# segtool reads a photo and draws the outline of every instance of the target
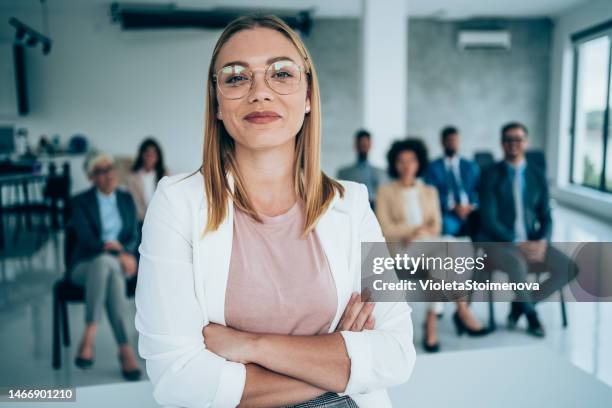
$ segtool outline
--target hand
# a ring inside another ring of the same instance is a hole
[[[345,309],[338,325],[335,331],[354,331],[359,332],[365,330],[373,330],[375,323],[374,318],[372,314],[375,304],[367,301],[369,300],[369,294],[366,294],[362,302],[358,292],[354,292],[351,297]]]
[[[466,205],[457,205],[454,207],[454,211],[461,220],[465,220],[471,212],[473,210],[474,206],[469,204],[464,204]]]
[[[412,241],[420,239],[427,236],[428,234],[428,228],[424,225],[420,225],[413,230],[411,235],[408,241]]]
[[[210,323],[202,328],[202,333],[206,347],[210,351],[228,360],[239,363],[246,364],[253,362],[252,358],[255,341],[257,340],[257,335],[250,333],[241,331],[214,323]]]
[[[137,271],[137,264],[136,260],[134,256],[126,252],[122,252],[119,256],[119,260],[125,275],[129,277],[136,275]]]
[[[114,241],[108,241],[104,243],[104,250],[107,251],[112,251],[119,252],[123,251],[123,247],[120,242]]]
[[[538,241],[528,241],[519,243],[518,246],[521,251],[525,256],[528,262],[532,263],[543,262],[545,257],[547,247],[547,243],[543,239]]]

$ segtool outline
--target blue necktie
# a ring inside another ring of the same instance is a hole
[[[459,188],[456,178],[453,171],[452,172],[452,168],[448,168],[447,172],[449,181],[450,191],[452,192],[455,204],[455,205],[459,205],[461,204],[461,200]]]

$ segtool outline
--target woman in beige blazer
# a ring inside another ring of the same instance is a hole
[[[139,221],[142,225],[145,216],[146,210],[159,181],[168,174],[164,164],[163,154],[159,144],[154,138],[146,138],[141,144],[139,148],[137,157],[132,167],[131,172],[126,181],[126,186],[128,190],[132,195],[137,207]]]
[[[394,143],[387,156],[388,164],[388,172],[393,181],[380,187],[377,193],[376,214],[386,240],[390,242],[400,243],[404,248],[414,241],[440,240],[441,229],[441,213],[437,191],[434,187],[426,185],[417,178],[425,172],[427,165],[427,151],[422,141],[418,139],[406,139]],[[469,335],[476,336],[485,335],[487,331],[473,315],[465,301],[457,301],[457,310],[452,317],[459,335],[466,331]],[[437,339],[436,324],[437,316],[441,314],[443,305],[437,301],[429,305],[424,329],[423,344],[424,349],[429,352],[438,352],[440,347]]]

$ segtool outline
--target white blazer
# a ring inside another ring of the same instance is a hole
[[[217,231],[203,235],[207,214],[203,177],[200,173],[190,176],[186,174],[164,177],[160,182],[145,217],[136,295],[136,327],[139,333],[139,353],[146,361],[146,369],[154,387],[154,398],[160,404],[175,407],[234,407],[240,403],[247,371],[244,365],[226,360],[206,349],[201,332],[203,327],[211,322],[225,325],[224,307],[233,236],[233,207],[230,201],[226,218]],[[342,332],[351,365],[349,381],[345,393],[351,396],[361,408],[368,407],[382,408],[392,406],[385,388],[407,381],[412,371],[416,357],[412,336],[411,308],[404,302],[377,304],[374,309],[375,329],[358,332]],[[369,206],[366,186],[351,182],[342,182],[345,188],[344,198],[336,196],[315,227],[332,273],[337,291],[337,310],[329,332],[334,331],[352,292],[360,290],[360,242],[370,241],[385,242],[380,227]]]

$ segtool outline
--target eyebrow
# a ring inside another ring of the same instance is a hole
[[[281,60],[287,60],[291,61],[295,63],[294,59],[287,56],[278,56],[276,57],[272,57],[267,60],[266,63],[268,65]],[[235,61],[231,61],[222,65],[220,69],[228,66],[235,65],[240,65],[248,67],[250,67],[250,65],[245,61],[241,61],[237,60]]]

